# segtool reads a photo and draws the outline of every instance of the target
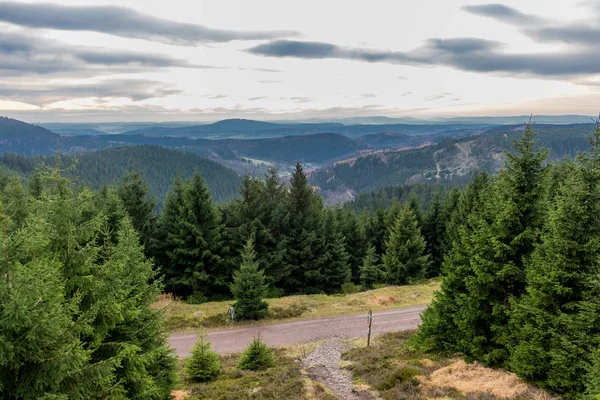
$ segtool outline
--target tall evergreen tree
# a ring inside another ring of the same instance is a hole
[[[217,211],[214,206],[209,192],[201,176],[197,173],[187,182],[183,183],[179,180],[174,181],[174,187],[167,199],[161,222],[161,229],[165,238],[164,247],[168,260],[163,261],[162,267],[165,277],[166,290],[194,301],[201,301],[208,297],[227,294],[231,273],[222,262],[220,254],[225,251],[221,238],[222,229]]]
[[[571,396],[584,391],[585,379],[589,365],[593,362],[592,356],[600,345],[600,138],[600,123],[595,130],[591,158],[580,157],[580,164],[570,174],[570,179],[565,180],[556,196],[556,205],[549,213],[547,228],[527,270],[527,294],[518,304],[512,315],[512,328],[515,332],[509,365],[513,371],[555,392]]]
[[[508,153],[505,166],[494,183],[480,194],[481,201],[476,212],[472,211],[468,218],[469,229],[459,228],[459,237],[448,263],[441,293],[431,305],[433,312],[424,314],[423,332],[420,336],[432,335],[426,341],[459,351],[490,364],[502,364],[508,356],[507,346],[511,332],[507,329],[512,300],[519,298],[525,291],[525,263],[529,258],[538,240],[544,217],[544,161],[548,152],[534,149],[532,124],[528,124],[522,137],[514,143],[516,154]],[[441,308],[450,308],[453,321],[440,314]],[[448,299],[449,305],[440,305],[442,299]]]
[[[348,261],[351,271],[351,281],[357,284],[360,283],[360,270],[366,251],[367,240],[365,234],[364,228],[360,223],[354,211],[350,209],[337,209],[339,229],[345,240],[345,250],[349,257]]]
[[[290,271],[289,278],[283,283],[286,290],[292,293],[301,292],[320,292],[320,286],[317,282],[321,281],[319,274],[324,261],[325,253],[325,244],[322,234],[322,219],[323,207],[321,198],[313,190],[308,181],[301,165],[297,163],[295,171],[292,175],[288,199],[288,209],[290,217],[286,238],[288,246],[284,261],[289,265]]]
[[[149,188],[142,178],[140,172],[136,170],[131,170],[124,178],[117,191],[118,195],[122,202],[124,209],[130,217],[134,228],[140,235],[141,241],[145,248],[149,248],[150,242],[156,228],[156,218],[154,214],[155,200],[148,197]],[[150,254],[147,250],[146,254]]]
[[[325,215],[324,228],[324,238],[326,247],[325,251],[326,255],[321,269],[321,273],[324,278],[324,285],[322,290],[329,293],[338,292],[343,284],[349,282],[351,278],[351,268],[348,262],[349,256],[346,250],[345,241],[338,222],[335,217],[333,211],[327,210]]]
[[[268,309],[268,304],[263,300],[267,293],[268,287],[263,270],[260,270],[256,259],[256,255],[253,238],[249,238],[242,252],[242,262],[239,270],[235,271],[231,290],[236,300],[234,307],[237,318],[244,320],[254,320],[263,318],[267,315]]]
[[[98,213],[93,200],[94,196],[87,190],[73,195],[68,181],[63,178],[59,167],[44,177],[44,191],[34,202],[34,207],[22,229],[2,231],[3,258],[0,262],[0,356],[0,385],[7,398],[78,398],[95,399],[118,398],[143,399],[168,399],[175,379],[176,360],[167,347],[160,313],[150,307],[160,288],[151,264],[145,259],[136,234],[127,218],[121,222],[116,243],[106,240],[101,244],[98,239],[106,224],[104,215]],[[13,224],[4,213],[5,229]]]
[[[375,283],[377,283],[381,281],[382,272],[379,267],[377,254],[374,246],[370,246],[363,260],[363,263],[361,267],[360,274],[361,283],[363,290],[369,290],[373,289]]]
[[[390,232],[389,237],[386,243],[386,249],[383,258],[383,264],[385,269],[388,282],[395,284],[405,284],[411,281],[422,277],[429,263],[429,259],[428,255],[424,254],[426,244],[419,230],[417,221],[408,203],[402,210],[398,216]]]
[[[386,212],[382,209],[377,209],[374,216],[370,218],[367,224],[365,231],[370,245],[374,246],[376,251],[377,256],[381,258],[385,252],[385,244],[387,231],[386,216]]]
[[[424,217],[422,231],[424,237],[426,241],[426,252],[430,258],[430,263],[426,273],[426,277],[435,277],[440,275],[444,252],[443,246],[446,234],[446,217],[442,208],[442,204],[437,194],[430,204],[428,209]]]

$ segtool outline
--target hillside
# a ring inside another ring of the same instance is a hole
[[[483,134],[464,138],[446,139],[437,144],[415,149],[396,151],[380,151],[357,158],[339,162],[332,166],[313,171],[311,175],[311,183],[320,187],[325,198],[331,202],[340,197],[340,193],[349,193],[353,196],[345,196],[344,200],[352,199],[357,193],[373,191],[388,186],[411,183],[428,182],[460,184],[467,182],[474,171],[481,170],[496,172],[503,164],[505,150],[511,149],[513,140],[521,135],[523,128],[522,124],[490,128]],[[573,157],[579,152],[588,149],[588,137],[593,129],[593,124],[548,125],[534,125],[537,133],[536,142],[539,146],[550,148],[550,160],[557,160],[566,157]],[[406,138],[393,135],[380,135],[373,138],[379,141],[386,140],[400,142]]]
[[[194,171],[198,171],[204,179],[212,193],[214,199],[218,202],[228,201],[237,195],[240,182],[240,177],[233,171],[219,164],[191,153],[177,151],[149,145],[112,148],[79,154],[63,156],[63,165],[71,165],[76,159],[76,168],[68,173],[77,183],[97,189],[103,185],[115,184],[121,181],[125,174],[133,168],[137,168],[142,173],[144,178],[150,187],[150,194],[156,197],[160,206],[174,178],[179,174],[185,178],[190,177]],[[4,169],[8,169],[26,175],[32,173],[38,165],[45,163],[49,165],[55,164],[53,157],[38,157],[28,158],[11,154],[0,157],[0,166]]]
[[[56,149],[58,145],[60,137],[59,135],[41,127],[5,117],[0,117],[0,154],[9,152],[26,155],[46,154],[50,154],[51,149]]]

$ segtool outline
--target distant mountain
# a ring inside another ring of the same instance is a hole
[[[211,191],[215,201],[222,202],[229,200],[237,195],[241,180],[237,173],[217,163],[190,153],[177,151],[149,145],[112,148],[73,155],[62,156],[63,165],[71,165],[76,159],[76,168],[66,173],[78,183],[94,188],[98,188],[103,185],[118,184],[126,173],[135,167],[140,170],[150,187],[150,194],[158,199],[159,205],[163,202],[165,196],[172,182],[178,174],[185,178],[191,176],[194,171],[198,171],[204,179]],[[55,160],[51,157],[35,157],[31,158],[9,154],[0,157],[0,170],[12,170],[24,175],[32,173],[38,165],[44,163],[52,165]]]
[[[428,135],[437,134],[447,131],[454,131],[462,129],[472,129],[489,127],[489,124],[457,123],[441,123],[419,124],[402,123],[384,124],[368,124],[346,125],[339,123],[276,123],[236,119],[238,120],[225,120],[213,124],[173,128],[159,127],[151,127],[125,132],[126,135],[181,137],[213,139],[248,139],[269,138],[291,136],[300,136],[323,133],[335,133],[352,138],[384,132],[411,135]]]
[[[16,120],[4,117],[0,117],[0,154],[7,152],[11,152],[24,155],[51,154],[51,149],[57,149],[60,137],[59,135],[39,126],[29,124]]]
[[[521,135],[524,127],[520,124],[492,128],[482,134],[459,138],[448,138],[436,144],[421,148],[398,151],[380,151],[356,158],[341,161],[332,166],[312,171],[310,178],[312,184],[320,187],[324,197],[330,202],[353,199],[358,193],[368,192],[393,185],[426,182],[451,183],[460,183],[467,182],[474,171],[479,170],[495,173],[504,163],[504,151],[512,148],[512,142]],[[595,125],[591,124],[552,125],[538,124],[534,129],[538,134],[535,140],[538,145],[551,149],[550,160],[556,160],[566,157],[573,157],[579,152],[588,150],[588,139]],[[398,141],[406,139],[399,136]],[[396,140],[395,135],[389,140]],[[385,135],[378,139],[386,139]]]

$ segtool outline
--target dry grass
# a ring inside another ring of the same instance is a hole
[[[183,390],[175,390],[171,392],[171,396],[172,400],[186,400],[189,398],[187,392]]]
[[[153,306],[164,310],[168,325],[173,330],[184,331],[201,327],[213,329],[219,329],[261,324],[269,324],[302,319],[310,319],[340,315],[362,313],[370,309],[378,311],[430,303],[433,294],[439,287],[439,280],[430,280],[418,285],[392,286],[359,293],[344,295],[308,295],[292,296],[275,299],[266,299],[270,307],[271,315],[265,320],[248,324],[233,323],[228,320],[226,313],[228,308],[232,301],[210,302],[199,304],[187,304],[168,294],[162,295]]]
[[[436,399],[475,400],[517,399],[522,400],[552,400],[551,396],[543,391],[525,383],[513,374],[484,367],[478,364],[468,364],[452,354],[424,353],[408,344],[413,332],[399,332],[376,336],[371,347],[365,347],[364,339],[348,341],[353,348],[342,356],[344,360],[341,365],[353,373],[355,386],[376,390],[380,398],[387,400],[399,399],[414,400]]]
[[[450,387],[455,389],[465,394],[485,394],[489,393],[498,398],[509,399],[524,397],[529,397],[535,393],[540,394],[536,398],[540,399],[545,397],[550,398],[546,393],[529,385],[513,374],[502,370],[496,370],[484,367],[477,363],[469,364],[462,360],[458,360],[450,365],[436,370],[427,377],[417,377],[425,389],[430,389]]]

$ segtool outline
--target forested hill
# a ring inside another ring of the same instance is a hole
[[[149,184],[149,194],[157,198],[157,204],[161,205],[166,194],[175,177],[179,174],[184,178],[190,178],[195,170],[202,176],[210,190],[215,201],[220,202],[228,201],[237,195],[241,180],[239,176],[234,171],[214,162],[191,153],[183,152],[150,145],[113,148],[73,155],[62,155],[62,164],[69,167],[76,159],[76,167],[67,173],[78,183],[94,188],[106,185],[119,183],[128,172],[134,168],[140,171],[144,179]],[[6,154],[0,158],[0,165],[6,170],[12,170],[24,175],[30,175],[40,163],[54,165],[54,157],[25,157],[12,154]]]
[[[312,172],[310,179],[312,184],[320,187],[326,199],[333,203],[342,193],[357,194],[376,190],[389,186],[401,184],[425,182],[448,183],[464,183],[470,180],[471,175],[479,169],[494,173],[503,165],[505,150],[511,150],[513,141],[522,134],[523,125],[506,126],[490,128],[483,134],[462,138],[444,140],[437,144],[421,148],[398,151],[379,151],[362,157],[349,159]],[[534,125],[537,146],[549,148],[551,161],[567,157],[573,158],[578,152],[588,150],[588,138],[592,133],[594,125],[589,124],[553,125]]]

